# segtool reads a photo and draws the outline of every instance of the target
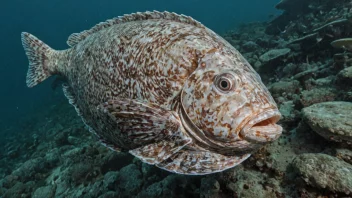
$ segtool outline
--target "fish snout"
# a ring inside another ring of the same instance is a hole
[[[279,137],[282,133],[282,127],[276,123],[280,120],[281,116],[280,112],[276,109],[269,109],[271,110],[266,110],[263,112],[253,117],[243,128],[240,132],[241,137],[246,140],[253,143],[263,144],[266,143],[271,142],[279,138]]]

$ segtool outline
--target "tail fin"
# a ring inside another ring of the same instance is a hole
[[[50,59],[55,50],[54,50],[34,36],[28,33],[24,32],[21,35],[22,43],[27,56],[29,61],[29,68],[27,74],[26,83],[28,87],[32,87],[38,84],[54,74],[55,69],[53,64]]]

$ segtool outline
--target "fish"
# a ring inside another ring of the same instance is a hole
[[[88,30],[71,34],[67,42],[70,48],[63,50],[54,50],[36,37],[26,32],[21,33],[22,43],[29,62],[26,83],[28,87],[33,87],[51,76],[60,76],[64,78],[63,91],[68,100],[84,123],[103,145],[117,152],[128,152],[143,162],[177,174],[192,175],[202,175],[220,172],[240,164],[263,146],[278,139],[282,132],[282,128],[277,122],[281,119],[281,115],[274,100],[258,74],[241,54],[230,44],[220,36],[192,17],[167,11],[147,11],[123,15],[100,23]]]

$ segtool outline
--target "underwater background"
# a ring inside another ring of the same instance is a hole
[[[352,43],[352,2],[344,0],[295,0],[209,1],[193,0],[163,1],[159,0],[141,1],[83,1],[53,0],[49,1],[35,0],[9,0],[2,2],[0,9],[0,43],[0,93],[0,197],[177,197],[351,197],[352,191]],[[241,52],[259,74],[277,103],[283,116],[280,123],[285,129],[280,139],[256,152],[244,163],[224,172],[203,176],[185,176],[170,173],[140,162],[127,153],[119,153],[113,152],[100,145],[85,127],[53,78],[31,89],[27,88],[25,81],[28,64],[21,42],[20,33],[25,31],[33,34],[55,49],[67,49],[66,40],[70,34],[88,29],[98,23],[114,17],[146,10],[170,11],[191,16],[222,36]]]

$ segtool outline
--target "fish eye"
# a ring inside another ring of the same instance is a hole
[[[221,78],[219,85],[220,83],[219,87],[224,91],[226,91],[230,88],[231,84],[231,81],[230,83],[229,79],[223,78],[222,80]]]
[[[224,74],[222,74],[216,77],[215,82],[215,86],[220,92],[225,93],[226,93],[234,89],[235,86],[233,85],[235,84],[234,80],[234,76],[232,74],[226,73]]]

